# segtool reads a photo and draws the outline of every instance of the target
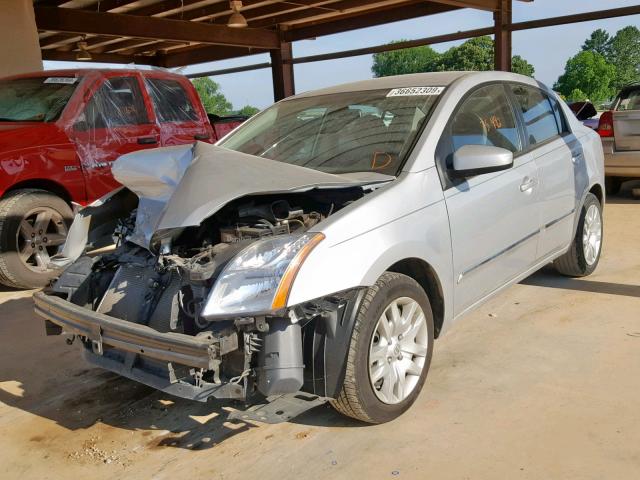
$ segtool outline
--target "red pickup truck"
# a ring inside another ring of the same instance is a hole
[[[84,69],[49,71],[0,79],[0,283],[14,287],[24,288],[44,286],[57,272],[49,268],[49,258],[61,248],[71,222],[73,205],[86,205],[119,186],[111,174],[111,163],[123,154],[142,149],[204,141],[213,143],[240,123],[243,118],[217,119],[212,126],[191,82],[182,76],[162,71]]]

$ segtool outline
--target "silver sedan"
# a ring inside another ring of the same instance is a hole
[[[214,146],[204,144],[149,150],[120,157],[112,171],[124,187],[79,213],[57,264],[68,267],[51,289],[35,295],[37,312],[46,319],[49,333],[70,333],[80,339],[87,361],[178,396],[194,399],[231,398],[262,404],[258,421],[284,421],[302,410],[293,404],[306,394],[318,402],[329,401],[339,412],[369,423],[389,422],[410,407],[423,387],[432,356],[434,340],[479,304],[551,262],[562,275],[585,276],[596,269],[602,248],[603,152],[598,135],[577,121],[567,106],[547,87],[529,77],[499,72],[455,72],[408,75],[364,81],[295,96],[266,109]],[[101,235],[116,238],[116,250],[97,256],[83,256],[86,243],[100,243]]]

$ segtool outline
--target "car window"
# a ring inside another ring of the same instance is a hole
[[[158,119],[161,123],[172,122],[185,122],[198,120],[198,115],[183,86],[177,80],[146,78],[145,81]]]
[[[536,145],[552,138],[560,133],[555,113],[549,98],[545,93],[534,87],[519,85],[511,85],[510,87],[514,95],[522,113],[528,140],[530,145]]]
[[[622,92],[620,96],[620,100],[617,105],[616,110],[620,111],[633,110],[640,110],[640,88],[636,89],[628,90]]]
[[[247,122],[221,143],[223,147],[249,154],[331,173],[372,172],[395,175],[401,167],[444,87],[421,87],[413,90],[390,89],[342,93],[290,99],[276,104]]]
[[[475,91],[464,101],[452,118],[450,129],[453,151],[465,145],[489,145],[504,148],[513,152],[521,151],[522,147],[515,116],[503,86],[498,84],[482,87]]]
[[[80,120],[84,120],[89,128],[110,128],[120,126],[144,124],[149,123],[147,112],[139,84],[135,77],[119,77],[107,79],[93,96],[85,108],[84,115]]]

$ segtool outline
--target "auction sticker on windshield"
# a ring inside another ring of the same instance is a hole
[[[49,77],[42,83],[49,84],[74,84],[77,80],[77,78],[73,77]]]
[[[440,95],[444,91],[445,87],[441,86],[424,86],[420,87],[411,87],[397,88],[390,90],[386,97],[411,96],[425,96]]]

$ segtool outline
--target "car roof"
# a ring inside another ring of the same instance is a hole
[[[501,81],[516,81],[533,84],[537,83],[529,77],[508,72],[494,71],[447,71],[409,74],[383,77],[348,83],[326,88],[302,93],[286,99],[284,101],[291,99],[311,97],[330,94],[363,91],[370,90],[428,86],[442,86],[447,87],[462,78],[470,78],[477,77],[479,83],[490,80]]]
[[[140,74],[144,76],[155,76],[178,77],[184,77],[180,75],[163,69],[137,69],[133,68],[129,69],[105,68],[73,68],[71,69],[64,69],[46,70],[15,75],[5,78],[22,78],[45,77],[68,77],[78,75],[84,76],[95,73],[102,74],[115,74],[127,75]]]

